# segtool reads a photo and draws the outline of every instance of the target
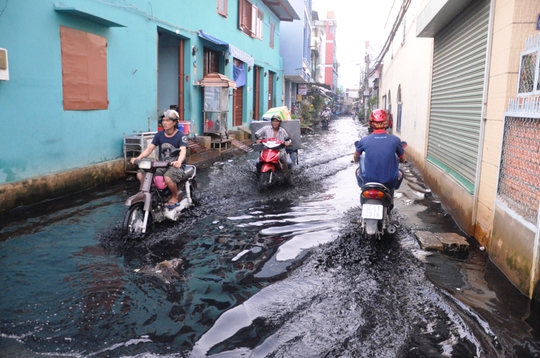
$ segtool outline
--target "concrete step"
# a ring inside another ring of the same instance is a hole
[[[456,252],[464,252],[468,251],[470,246],[466,238],[458,234],[454,233],[435,233],[428,231],[416,231],[415,236],[420,245],[423,250],[447,251]]]

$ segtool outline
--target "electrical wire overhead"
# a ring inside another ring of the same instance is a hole
[[[375,60],[372,68],[368,72],[370,77],[374,74],[376,70],[383,60],[390,47],[397,32],[409,7],[412,0],[404,0],[394,23],[391,31],[381,51]]]

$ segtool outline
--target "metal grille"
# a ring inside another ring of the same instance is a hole
[[[512,209],[528,221],[535,224],[537,220],[540,197],[540,119],[523,117],[506,117],[505,122],[498,191],[498,197]]]
[[[522,55],[521,60],[520,72],[519,77],[519,86],[518,93],[526,93],[533,92],[534,89],[535,71],[537,59],[537,52],[533,52],[526,55]]]

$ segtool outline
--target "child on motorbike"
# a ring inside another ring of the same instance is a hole
[[[167,186],[171,192],[171,196],[166,206],[169,210],[179,205],[178,198],[178,188],[177,184],[183,181],[186,177],[184,169],[187,152],[188,144],[187,138],[183,132],[178,129],[179,116],[177,111],[173,110],[166,110],[162,116],[162,125],[164,130],[157,132],[152,141],[144,151],[138,156],[129,160],[132,164],[137,160],[147,157],[153,152],[156,147],[159,147],[159,160],[171,163],[168,168],[160,168],[156,171],[156,175],[162,175]],[[139,170],[137,177],[142,184],[144,179],[144,172]]]

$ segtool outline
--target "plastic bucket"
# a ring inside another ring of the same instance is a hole
[[[179,130],[182,130],[186,136],[187,135],[190,134],[190,128],[191,122],[187,121],[179,121],[178,124]]]

